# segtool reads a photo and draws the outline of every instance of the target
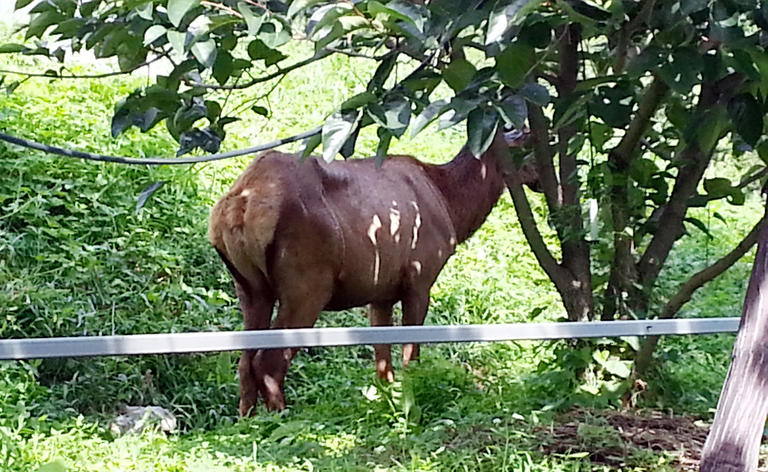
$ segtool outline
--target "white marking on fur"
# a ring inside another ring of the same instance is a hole
[[[457,241],[455,237],[453,236],[451,236],[449,242],[452,247],[455,247],[457,243]]]
[[[411,246],[411,249],[415,249],[419,238],[419,231],[422,223],[421,219],[420,210],[418,205],[414,200],[411,203],[415,210],[415,218],[413,230],[413,234]]]
[[[376,232],[382,227],[382,223],[378,215],[374,215],[372,222],[368,229],[367,235],[373,244],[375,253],[374,270],[374,276],[373,281],[375,286],[378,282],[380,270],[380,257],[379,248],[377,243]]]
[[[481,166],[481,177],[484,181],[486,179],[487,173],[487,167],[485,163],[484,162]]]
[[[248,189],[244,189],[239,196],[246,197],[252,192]]]
[[[393,236],[396,243],[399,243],[400,237],[399,231],[400,225],[400,211],[393,208],[390,211],[390,235]]]
[[[419,274],[420,276],[422,269],[422,265],[420,261],[412,261],[411,264],[412,266],[415,270],[418,276]]]

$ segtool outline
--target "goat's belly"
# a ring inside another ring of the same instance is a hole
[[[400,299],[400,284],[382,284],[375,286],[366,286],[362,284],[348,283],[341,281],[336,285],[333,295],[330,300],[326,305],[325,310],[332,311],[344,310],[350,308],[364,306],[371,303],[394,303]]]

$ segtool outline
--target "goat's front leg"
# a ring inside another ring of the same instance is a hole
[[[403,326],[410,325],[423,325],[427,312],[430,299],[429,294],[429,289],[421,291],[412,291],[402,299],[402,303],[403,317],[402,322]],[[404,369],[411,361],[419,359],[419,344],[404,344],[402,350],[402,364]]]
[[[388,344],[374,344],[374,353],[376,369],[378,377],[390,383],[394,381],[394,376],[391,358],[391,346]],[[371,326],[392,326],[392,304],[380,304],[372,303],[370,306],[369,316]]]

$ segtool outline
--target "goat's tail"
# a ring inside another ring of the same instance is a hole
[[[253,202],[246,202],[244,198],[226,196],[216,204],[211,213],[208,236],[211,243],[219,253],[233,276],[237,273],[246,278],[252,280],[257,279],[261,275],[268,278],[268,271],[266,257],[266,249],[272,242],[277,221],[277,214],[273,207],[258,205],[254,208]]]

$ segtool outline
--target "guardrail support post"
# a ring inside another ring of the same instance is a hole
[[[700,472],[749,472],[757,470],[759,449],[768,413],[768,227],[762,230],[759,239],[757,252],[745,299],[742,317],[732,356],[732,362],[722,392],[713,424],[703,449],[700,468]]]

